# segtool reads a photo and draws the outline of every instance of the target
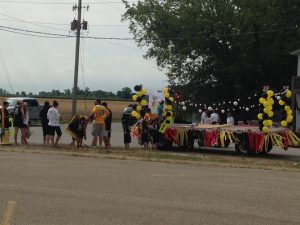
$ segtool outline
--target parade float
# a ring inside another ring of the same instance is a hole
[[[231,143],[235,145],[235,150],[240,153],[247,154],[261,154],[270,152],[274,146],[287,150],[290,146],[295,147],[300,144],[300,138],[293,132],[292,127],[294,119],[292,108],[292,93],[290,89],[286,87],[279,93],[275,93],[266,87],[260,97],[256,93],[254,97],[259,104],[258,109],[253,105],[242,107],[246,112],[252,108],[257,111],[257,115],[258,125],[247,125],[209,124],[197,123],[185,124],[177,123],[173,111],[174,97],[172,96],[174,92],[168,88],[163,89],[164,107],[164,111],[159,123],[159,148],[170,149],[171,146],[176,146],[182,149],[189,150],[200,150],[204,148],[227,148]],[[136,86],[135,89],[138,92],[133,96],[133,100],[137,102],[136,110],[131,114],[139,120],[142,118],[142,114],[143,108],[151,107],[145,99],[147,98],[147,90]],[[274,106],[281,108],[279,121],[274,121]],[[132,128],[133,136],[139,138],[139,123]],[[207,105],[193,104],[199,107],[202,106],[199,113],[206,109],[213,110],[213,108]],[[179,102],[182,111],[186,111],[188,106],[183,102]],[[214,109],[224,114],[226,111],[220,107]],[[239,105],[237,101],[230,102],[235,106]],[[213,104],[217,106],[222,104]]]

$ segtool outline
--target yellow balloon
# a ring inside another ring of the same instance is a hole
[[[135,117],[138,119],[142,118],[141,117],[141,116],[138,112]]]
[[[292,110],[288,110],[287,113],[287,115],[292,115],[293,114]]]
[[[267,107],[262,110],[266,113],[270,112],[269,107]]]
[[[173,97],[169,97],[169,99],[172,103],[174,100],[174,98]]]
[[[263,103],[267,100],[264,98],[260,98],[259,101],[261,104],[265,104]]]
[[[285,95],[287,98],[291,98],[292,94],[293,93],[289,90],[287,90]]]
[[[165,98],[169,98],[170,96],[171,95],[167,92],[165,93],[164,94]]]
[[[140,105],[138,105],[136,109],[138,110],[136,111],[141,111],[142,110],[142,106]]]
[[[264,120],[263,123],[264,126],[268,126],[268,120]]]
[[[272,111],[271,111],[267,112],[267,113],[270,118],[274,116],[274,112]]]
[[[293,121],[293,116],[292,115],[288,115],[286,121],[287,119],[288,124],[289,123]]]
[[[149,103],[145,100],[142,100],[140,104],[143,106],[145,106]]]
[[[273,121],[272,120],[268,120],[268,126],[272,126],[273,125]]]
[[[281,125],[282,127],[286,127],[287,125],[287,121],[283,120],[282,122],[281,120]]]
[[[263,104],[265,108],[269,107],[271,105],[269,101],[265,101]]]
[[[269,98],[273,96],[274,94],[275,93],[271,90],[269,90],[268,89],[267,94]]]
[[[169,89],[168,88],[164,88],[163,91],[164,93],[169,92]]]
[[[131,114],[133,117],[136,117],[137,113],[136,111],[132,111]]]
[[[268,101],[270,106],[272,106],[274,103],[273,97],[272,99],[271,97]]]
[[[279,105],[283,106],[285,103],[283,100],[279,100]]]
[[[261,120],[263,119],[263,114],[261,113],[260,112],[257,116],[258,119]]]
[[[133,101],[136,101],[138,97],[138,95],[133,95],[133,98],[132,96]]]
[[[142,91],[138,91],[137,94],[140,98],[143,94],[143,92]]]
[[[143,89],[141,90],[142,94],[143,95],[147,95],[148,93],[147,89]]]
[[[268,106],[268,111],[272,111],[273,109],[273,107],[272,106]]]
[[[264,133],[268,133],[270,131],[269,127],[265,126],[264,126],[262,130],[263,130]]]
[[[292,110],[291,109],[290,106],[286,105],[288,106],[285,106],[285,110],[288,111]]]
[[[168,105],[167,108],[170,112],[173,108],[172,105]]]

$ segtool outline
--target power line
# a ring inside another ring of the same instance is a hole
[[[43,35],[39,35],[27,33],[20,32],[16,31],[10,30],[3,28],[0,27],[0,30],[5,31],[11,33],[19,34],[22,35],[35,37],[44,38],[66,38],[64,37],[55,36]]]
[[[0,26],[1,30],[10,30],[20,32],[25,32],[33,34],[44,35],[46,35],[56,37],[61,37],[65,38],[76,37],[75,35],[70,35],[53,33],[45,32],[35,31],[24,29],[15,28],[6,26]],[[213,38],[229,37],[242,36],[251,35],[259,33],[273,33],[282,30],[282,31],[289,30],[299,30],[299,28],[298,27],[295,27],[291,28],[284,28],[275,30],[275,29],[271,30],[267,30],[258,32],[248,32],[236,34],[219,35],[221,36],[215,35],[209,35],[206,37]],[[144,38],[140,38],[139,40],[143,41],[160,40],[188,40],[199,39],[203,38],[203,36],[199,36],[197,37],[190,37],[186,38],[180,37],[175,37],[155,38],[148,38],[150,39]],[[121,41],[135,40],[134,38],[126,37],[106,37],[86,36],[82,36],[82,38],[90,39],[103,40],[123,40]]]
[[[0,3],[4,3],[21,4],[29,4],[46,5],[74,5],[74,3],[68,2],[50,2],[32,1],[14,1],[2,0]],[[123,4],[123,2],[119,1],[103,1],[101,2],[88,2],[84,4],[88,4],[93,5],[102,4]],[[137,1],[130,1],[130,3],[137,3]]]
[[[21,19],[7,15],[1,12],[0,11],[0,15],[5,16],[5,17],[13,19],[19,22],[27,23],[33,25],[46,28],[50,29],[59,30],[66,31],[66,30],[58,28],[49,27],[49,26],[42,25],[32,22],[31,22]]]
[[[29,30],[16,28],[4,26],[0,26],[0,28],[5,29],[16,31],[26,32],[35,34],[39,34],[51,36],[64,37],[75,37],[77,36],[71,35],[60,34],[54,33],[45,32],[35,31]]]
[[[59,23],[43,22],[31,21],[20,19],[10,19],[0,18],[0,20],[6,21],[17,22],[28,23],[41,24],[63,26],[70,26],[70,24]],[[89,26],[100,27],[128,27],[128,25],[118,24],[89,24]]]

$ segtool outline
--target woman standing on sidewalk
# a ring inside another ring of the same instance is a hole
[[[24,128],[23,120],[24,118],[24,112],[23,103],[22,101],[18,101],[13,113],[14,119],[14,124],[15,130],[14,139],[15,145],[18,145],[17,136],[18,138],[18,132],[20,128],[20,131],[23,127]],[[22,141],[23,141],[22,137],[21,140]]]

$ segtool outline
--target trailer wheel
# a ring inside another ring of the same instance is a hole
[[[247,148],[246,148],[242,145],[239,143],[235,143],[235,148],[236,152],[240,153],[241,154],[248,154],[248,152],[249,152]]]

